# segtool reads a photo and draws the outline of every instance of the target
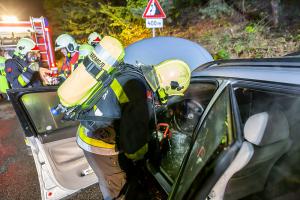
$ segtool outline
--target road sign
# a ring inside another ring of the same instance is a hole
[[[143,14],[143,18],[152,18],[150,19],[159,18],[166,18],[166,16],[161,6],[158,1],[159,0],[149,0],[148,4]]]
[[[157,18],[151,19],[146,18],[146,27],[149,28],[162,28],[163,26],[163,19],[161,18],[155,19]]]

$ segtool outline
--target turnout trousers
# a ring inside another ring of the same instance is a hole
[[[119,161],[119,155],[102,155],[91,153],[87,151],[84,150],[84,153],[87,160],[89,164],[94,171],[99,181],[100,190],[101,190],[103,197],[104,200],[121,199],[123,199],[124,195],[119,195],[126,182],[126,173],[121,167]]]

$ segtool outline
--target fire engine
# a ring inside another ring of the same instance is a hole
[[[41,58],[42,63],[44,67],[48,67],[50,69],[55,67],[55,60],[54,51],[52,43],[52,39],[48,21],[45,17],[36,18],[30,17],[29,21],[16,21],[14,22],[0,21],[0,48],[3,54],[7,53],[15,48],[17,43],[20,38],[27,37],[33,39],[36,43],[40,50]]]

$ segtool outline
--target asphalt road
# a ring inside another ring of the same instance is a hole
[[[41,199],[38,179],[33,159],[34,158],[27,153],[29,152],[24,141],[23,132],[15,113],[10,103],[0,99],[0,199],[3,200],[21,199],[28,200]],[[102,199],[98,185],[94,185],[77,193],[65,199],[86,200]]]

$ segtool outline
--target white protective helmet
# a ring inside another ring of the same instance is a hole
[[[25,56],[28,52],[33,51],[39,51],[39,49],[36,44],[32,39],[26,38],[21,38],[18,42],[15,50],[15,54],[18,55]]]
[[[58,36],[55,42],[55,51],[57,51],[63,48],[66,48],[68,52],[72,53],[72,52],[76,51],[76,50],[78,46],[78,45],[73,37],[67,34],[60,34],[62,35]]]
[[[93,47],[96,43],[97,45],[101,40],[102,39],[101,35],[96,32],[91,33],[88,37],[88,44],[92,45]]]

